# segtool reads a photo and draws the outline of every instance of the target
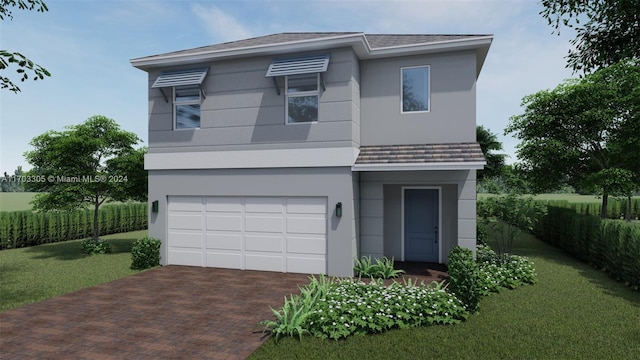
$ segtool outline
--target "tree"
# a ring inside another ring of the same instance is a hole
[[[500,176],[502,174],[505,163],[505,154],[499,154],[494,152],[503,150],[502,143],[498,141],[497,136],[488,129],[481,125],[476,126],[476,138],[481,148],[487,163],[483,170],[477,171],[477,177],[478,181],[482,181],[483,179]]]
[[[560,27],[564,26],[576,29],[576,38],[571,41],[573,48],[569,52],[567,65],[575,71],[582,70],[586,73],[592,70],[614,64],[626,58],[640,59],[640,0],[542,0],[543,9],[540,13],[555,30],[559,34]]]
[[[143,161],[144,149],[134,150],[133,146],[141,140],[133,133],[122,130],[114,120],[99,115],[91,117],[81,124],[66,127],[65,131],[49,131],[34,138],[30,144],[36,149],[25,153],[25,158],[34,167],[30,172],[31,177],[38,180],[27,184],[31,191],[46,191],[35,196],[33,203],[35,210],[72,210],[88,205],[93,206],[94,213],[93,222],[93,241],[99,241],[98,216],[100,206],[107,201],[143,200],[146,196],[146,175],[143,169]]]
[[[0,192],[24,192],[24,173],[22,169],[22,166],[18,166],[13,175],[10,175],[6,172],[4,172],[4,176],[0,182]]]
[[[14,52],[2,49],[0,52],[0,70],[4,71],[12,65],[17,65],[16,72],[21,76],[20,80],[25,82],[29,77],[29,72],[31,72],[34,80],[42,79],[46,76],[52,75],[45,68],[35,63],[19,52]],[[44,12],[49,10],[43,0],[0,0],[0,20],[13,19],[13,15],[12,8],[18,7],[21,10],[35,10],[38,12]],[[16,93],[20,91],[20,88],[6,76],[0,74],[0,89],[7,89]]]
[[[568,79],[553,90],[546,90],[527,96],[523,99],[524,113],[512,117],[505,133],[513,133],[522,141],[517,147],[517,153],[535,191],[549,191],[566,184],[583,189],[595,189],[602,197],[601,217],[606,217],[607,198],[609,194],[628,187],[610,176],[623,176],[631,181],[640,177],[640,142],[639,138],[640,108],[640,67],[637,61],[624,61],[595,72],[580,79]]]

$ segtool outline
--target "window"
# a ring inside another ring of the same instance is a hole
[[[182,87],[174,87],[174,118],[175,120],[174,129],[191,129],[200,127],[200,116],[201,92],[199,86],[186,86]]]
[[[401,68],[401,99],[402,97],[401,110],[402,113],[418,112],[424,112],[429,111],[429,74],[430,66],[420,66],[418,67],[409,67]]]
[[[286,112],[287,123],[299,123],[318,122],[319,85],[319,73],[313,73],[311,74],[291,75],[285,76]]]

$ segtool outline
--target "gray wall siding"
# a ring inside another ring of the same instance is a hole
[[[471,142],[475,141],[476,101],[475,93],[476,87],[476,53],[471,51],[407,57],[361,61],[361,145],[380,145]],[[430,65],[430,112],[410,114],[401,114],[400,104],[401,84],[401,67]]]
[[[408,186],[432,186],[441,188],[441,261],[446,262],[451,249],[454,245],[460,245],[472,249],[475,253],[475,227],[476,223],[475,214],[475,171],[452,171],[364,172],[360,173],[360,211],[361,215],[360,232],[361,255],[376,257],[387,256],[402,260],[401,245],[401,232],[402,212],[401,208],[402,188]]]
[[[284,78],[278,78],[282,95],[277,95],[271,79],[264,76],[273,57],[262,57],[202,64],[211,68],[204,84],[206,96],[201,105],[201,129],[173,130],[173,108],[171,102],[167,103],[158,89],[150,89],[149,118],[149,152],[164,152],[230,150],[273,148],[274,144],[279,148],[352,146],[359,143],[359,67],[356,56],[350,48],[332,50],[328,70],[324,75],[326,91],[320,91],[319,118],[318,123],[285,125],[285,111]],[[160,71],[154,71],[149,74],[149,87],[153,84]],[[296,56],[302,54],[286,54],[278,57]],[[169,88],[165,90],[168,94],[173,90]]]
[[[327,254],[329,275],[344,276],[353,276],[353,259],[357,254],[355,253],[356,219],[354,201],[357,197],[357,188],[354,184],[350,167],[340,168],[279,169],[229,170],[186,170],[178,172],[172,171],[149,171],[149,203],[155,200],[159,201],[159,213],[150,213],[149,235],[163,240],[161,251],[162,259],[166,259],[167,249],[167,196],[316,196],[327,197],[328,205],[328,220],[327,229],[328,245]],[[335,205],[338,201],[343,203],[343,215],[340,219],[335,216]]]

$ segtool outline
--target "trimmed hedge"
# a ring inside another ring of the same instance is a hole
[[[577,212],[575,213],[587,215],[600,216],[601,210],[601,202],[570,202],[566,200],[536,200],[544,203],[550,206],[554,206],[572,209]],[[627,208],[627,198],[619,198],[609,197],[607,205],[607,218],[612,219],[624,219]],[[631,203],[631,219],[640,220],[640,198],[634,196]]]
[[[640,223],[615,220],[602,220],[597,216],[578,213],[573,209],[549,205],[547,214],[540,220],[533,230],[534,235],[547,242],[563,249],[580,259],[610,273],[619,280],[628,283],[635,288],[640,288]]]
[[[0,249],[17,248],[84,238],[92,236],[93,228],[93,210],[78,210],[76,211],[60,212],[56,211],[48,212],[17,211],[13,212],[0,212]],[[148,209],[146,203],[130,203],[128,204],[113,204],[101,206],[99,212],[99,233],[102,235],[148,229]]]

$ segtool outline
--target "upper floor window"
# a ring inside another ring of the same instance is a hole
[[[191,129],[200,127],[201,89],[197,86],[186,86],[182,87],[174,87],[174,118],[175,120],[174,129]]]
[[[166,71],[159,74],[151,88],[158,88],[167,103],[172,99],[173,107],[173,129],[195,129],[200,127],[201,107],[202,100],[206,95],[202,84],[208,72],[209,68],[194,69],[171,71]],[[169,87],[173,91],[164,91]]]
[[[323,54],[279,59],[273,59],[269,67],[265,76],[272,78],[277,94],[281,96],[280,83],[276,78],[284,77],[285,117],[285,124],[306,123],[318,122],[318,113],[320,92],[320,88],[326,91],[323,75],[327,70],[330,58],[330,54]]]
[[[429,111],[430,93],[429,84],[430,66],[419,66],[415,67],[405,67],[401,68],[401,113],[421,112],[425,112]]]
[[[287,123],[299,123],[318,122],[319,86],[319,73],[313,73],[311,74],[291,75],[285,76],[285,85],[286,113]]]

